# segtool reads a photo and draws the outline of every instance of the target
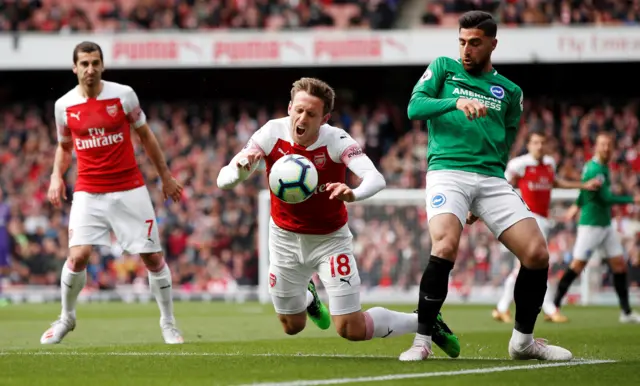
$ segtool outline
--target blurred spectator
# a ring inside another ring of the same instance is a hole
[[[446,26],[457,25],[457,18],[461,13],[471,10],[481,10],[493,13],[500,23],[509,26],[544,25],[552,24],[561,25],[588,24],[606,25],[625,24],[634,25],[640,23],[640,2],[623,0],[586,1],[564,0],[508,0],[504,1],[490,0],[428,0],[426,11],[421,21],[425,25],[439,24]]]
[[[79,2],[68,0],[6,0],[0,3],[0,30],[55,32],[156,30],[263,29],[292,29],[317,27],[389,29],[395,21],[399,0],[131,0],[90,0]]]

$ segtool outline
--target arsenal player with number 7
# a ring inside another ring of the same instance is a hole
[[[252,136],[248,144],[220,172],[217,183],[221,189],[232,189],[247,178],[258,166],[261,160],[265,159],[268,175],[273,164],[286,154],[300,154],[313,161],[318,171],[318,186],[312,197],[299,204],[288,204],[271,195],[271,220],[269,226],[269,291],[277,314],[286,334],[295,335],[305,328],[307,316],[321,329],[329,329],[332,318],[339,336],[352,341],[368,340],[377,337],[383,338],[416,332],[418,327],[417,314],[396,312],[378,306],[362,312],[360,300],[360,279],[353,249],[353,238],[348,226],[348,216],[345,202],[361,201],[374,195],[385,187],[385,180],[355,140],[343,130],[327,124],[334,104],[334,90],[323,81],[311,78],[302,78],[293,84],[287,117],[269,121]],[[449,329],[439,315],[433,340],[450,356],[457,357],[460,351],[458,339]],[[311,278],[316,271],[329,296],[329,309],[321,302]],[[344,183],[347,167],[362,180],[358,187],[352,190]]]
[[[74,191],[69,221],[69,256],[62,270],[61,281],[62,310],[60,316],[41,337],[41,344],[59,344],[65,336],[76,327],[76,300],[86,282],[86,268],[94,245],[111,245],[109,232],[113,231],[119,243],[126,252],[140,255],[148,271],[149,286],[160,308],[160,325],[163,338],[166,344],[181,344],[183,340],[173,314],[171,273],[162,252],[153,206],[142,175],[137,165],[131,138],[131,127],[137,133],[144,148],[154,165],[162,181],[164,198],[179,201],[183,188],[171,175],[157,140],[149,127],[134,90],[128,86],[101,80],[104,69],[102,50],[96,43],[82,42],[75,47],[73,54],[73,72],[78,76],[78,85],[56,101],[54,109],[59,144],[57,148],[48,195],[50,202],[57,207],[61,206],[61,199],[67,199],[63,176],[71,164],[74,147],[78,161],[78,176]]]

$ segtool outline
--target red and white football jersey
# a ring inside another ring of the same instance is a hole
[[[343,130],[326,124],[321,126],[318,140],[313,145],[306,147],[295,144],[291,136],[291,119],[287,117],[269,121],[253,135],[245,148],[255,148],[264,152],[267,172],[267,182],[273,164],[281,157],[288,154],[296,154],[304,156],[313,162],[318,172],[318,185],[312,197],[299,204],[288,204],[278,199],[271,192],[271,215],[276,225],[281,228],[292,232],[304,234],[329,234],[343,227],[348,222],[348,215],[346,207],[343,201],[337,199],[329,200],[330,193],[325,190],[328,183],[345,183],[347,166],[350,161],[358,157],[364,156],[363,151],[357,142]]]
[[[75,191],[82,191],[90,193],[106,193],[130,190],[144,185],[143,177],[137,165],[131,138],[131,126],[137,128],[146,123],[146,117],[139,105],[137,95],[131,87],[112,82],[103,81],[103,88],[97,98],[86,98],[82,96],[78,85],[55,102],[55,117],[59,143],[73,141],[78,163],[78,177]]]
[[[517,184],[523,199],[532,212],[546,218],[548,216],[551,199],[551,194],[556,176],[556,163],[552,156],[544,156],[541,162],[537,161],[529,154],[513,158],[508,164],[505,173],[505,177],[508,181],[517,180]]]

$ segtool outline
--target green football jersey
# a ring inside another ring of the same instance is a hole
[[[476,76],[468,73],[460,62],[446,57],[439,57],[432,62],[414,88],[408,110],[410,119],[423,119],[427,121],[428,129],[428,170],[459,170],[503,178],[511,147],[515,139],[523,109],[523,94],[521,88],[494,70]],[[459,98],[475,99],[487,107],[487,116],[469,121],[463,112],[456,109],[456,103]]]
[[[614,195],[610,190],[610,174],[608,166],[601,163],[595,158],[585,163],[582,174],[582,182],[586,182],[597,177],[602,183],[600,189],[596,191],[581,190],[575,203],[581,208],[581,212],[578,224],[580,225],[601,226],[605,227],[611,225],[611,207],[616,204],[620,204],[633,203],[633,197],[624,195]]]

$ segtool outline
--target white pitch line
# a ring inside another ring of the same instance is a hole
[[[563,362],[529,365],[492,367],[450,371],[402,374],[351,378],[341,378],[318,380],[302,380],[286,382],[266,383],[257,383],[242,385],[239,386],[313,386],[358,383],[384,381],[393,381],[397,380],[434,377],[442,377],[475,374],[483,374],[523,370],[533,370],[557,367],[563,367],[583,365],[590,365],[616,362],[612,360],[587,360],[585,361],[579,361]]]
[[[285,357],[292,358],[299,357],[322,358],[383,359],[397,359],[397,356],[388,355],[326,354],[290,353],[292,354],[276,353],[259,353],[253,354],[237,352],[223,353],[199,352],[169,352],[171,351],[163,352],[95,352],[62,351],[5,351],[0,353],[0,356],[85,356],[92,357],[109,356],[122,357],[135,356],[143,357],[146,356],[152,357],[157,356],[175,356],[198,357]],[[476,357],[460,357],[456,360],[510,360],[505,358]],[[438,357],[434,359],[449,359],[444,357]]]

